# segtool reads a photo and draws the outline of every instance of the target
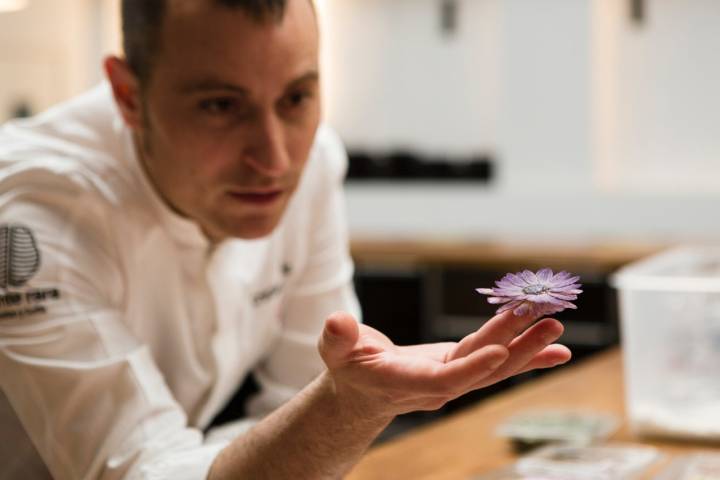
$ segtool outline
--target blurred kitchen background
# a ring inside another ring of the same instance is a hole
[[[619,342],[616,296],[607,279],[619,266],[673,244],[719,242],[720,233],[720,3],[716,0],[318,0],[322,26],[325,117],[343,137],[351,157],[347,186],[349,220],[357,269],[356,282],[366,322],[379,327],[399,343],[456,339],[478,327],[493,311],[474,291],[508,271],[545,266],[577,272],[586,286],[577,310],[560,315],[567,325],[565,340],[579,359]],[[118,0],[0,0],[0,109],[0,120],[35,113],[101,82],[100,58],[120,50]],[[437,413],[419,414],[398,421],[387,435],[447,413],[525,379],[521,377],[456,402]]]

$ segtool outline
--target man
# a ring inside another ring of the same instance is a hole
[[[396,414],[437,408],[454,398],[522,371],[552,366],[569,360],[569,350],[553,343],[563,330],[556,320],[498,316],[461,342],[397,347],[378,331],[357,323],[358,308],[353,294],[341,189],[346,160],[339,140],[320,120],[317,22],[310,0],[124,0],[123,6],[126,59],[109,58],[104,65],[111,88],[102,87],[33,119],[9,123],[0,132],[0,284],[1,461],[3,478],[169,478],[321,479],[342,477]],[[202,432],[251,370],[261,389],[248,405],[252,416],[263,419],[245,434],[233,429],[203,437]]]

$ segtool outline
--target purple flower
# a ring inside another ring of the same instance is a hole
[[[560,312],[566,308],[577,308],[571,301],[576,300],[578,294],[582,293],[581,284],[575,283],[581,278],[564,271],[554,274],[550,268],[543,268],[536,273],[526,270],[515,274],[509,273],[496,283],[496,288],[479,288],[475,290],[481,294],[490,295],[488,302],[492,304],[501,304],[497,311],[498,314],[511,309],[516,316],[523,316],[528,315],[538,317]]]

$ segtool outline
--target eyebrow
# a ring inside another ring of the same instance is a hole
[[[286,88],[291,88],[298,85],[303,83],[312,81],[317,82],[319,79],[319,75],[318,71],[313,70],[289,82]]]
[[[182,93],[194,93],[206,91],[216,91],[218,90],[231,91],[244,96],[248,96],[250,92],[247,88],[220,80],[215,78],[210,77],[181,86],[179,90]],[[310,81],[319,81],[319,73],[314,69],[287,83],[286,90],[303,83]]]

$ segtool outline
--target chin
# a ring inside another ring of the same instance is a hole
[[[259,239],[271,235],[279,223],[279,218],[243,218],[241,219],[230,219],[222,224],[219,230],[224,238],[237,238],[249,240]]]

